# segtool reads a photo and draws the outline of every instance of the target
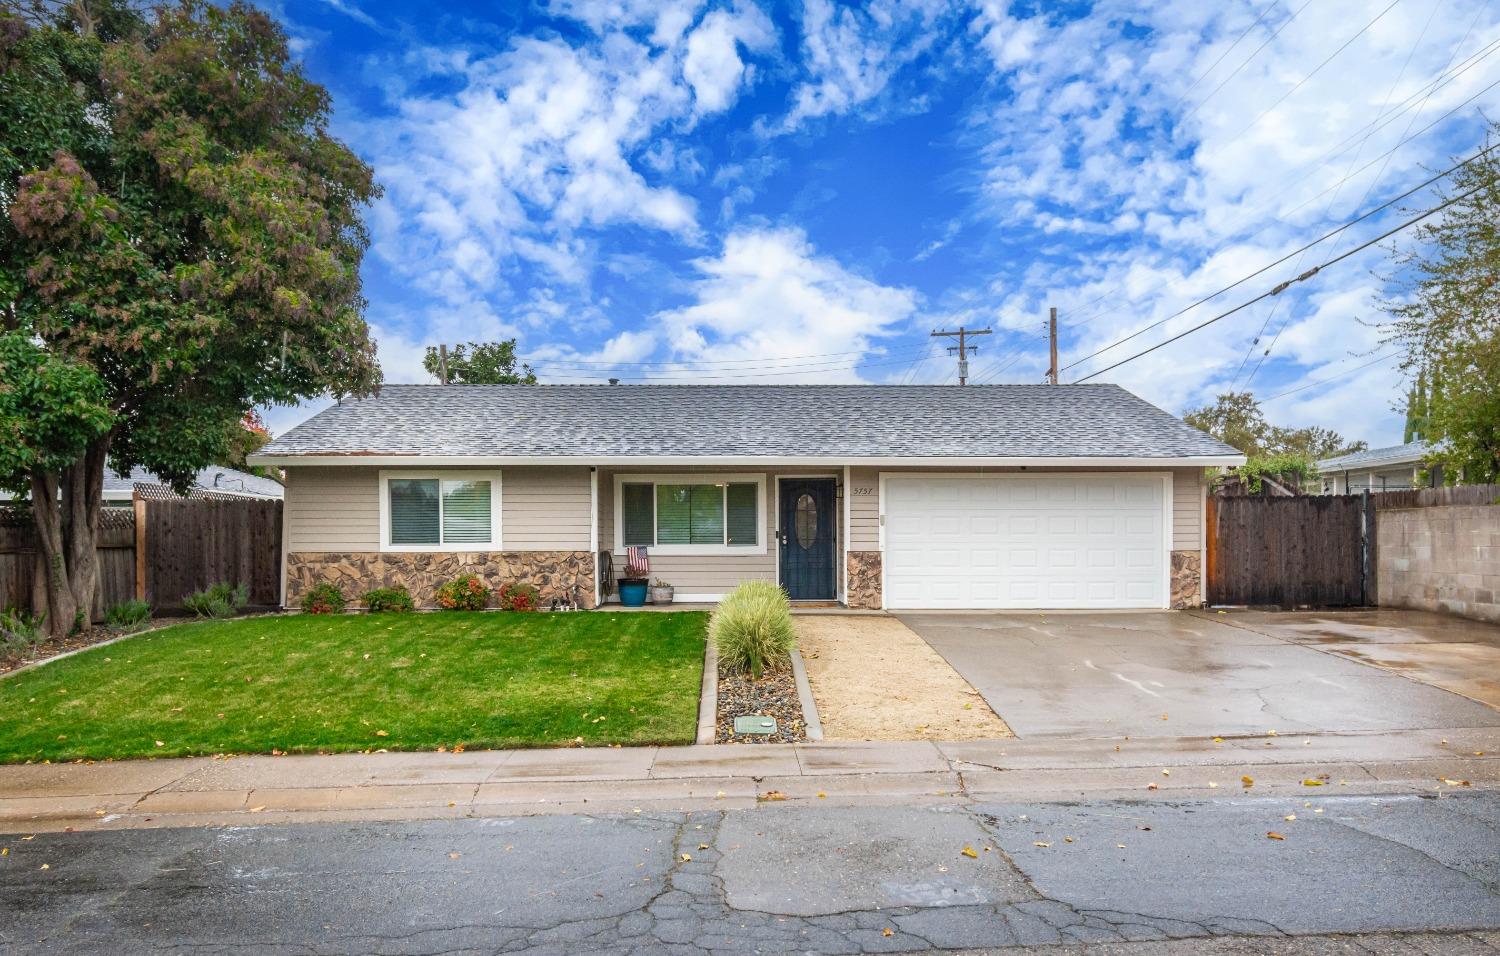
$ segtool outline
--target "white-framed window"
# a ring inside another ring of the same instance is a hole
[[[616,475],[614,481],[615,553],[621,553],[629,546],[644,545],[657,555],[766,554],[766,479],[764,474],[664,474],[660,475]]]
[[[380,520],[381,551],[496,551],[501,547],[501,499],[500,476],[499,472],[398,470],[379,472]]]

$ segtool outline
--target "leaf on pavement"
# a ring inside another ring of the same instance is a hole
[[[1309,787],[1316,787],[1325,785],[1326,781],[1320,780],[1313,778],[1309,778],[1302,781],[1302,785]]]
[[[888,927],[882,928],[882,936],[887,938],[893,936],[894,934],[892,929]]]
[[[1254,786],[1254,779],[1250,776],[1246,775],[1241,777],[1241,782],[1243,787],[1247,789]]]
[[[966,845],[960,852],[962,855],[972,859],[977,859],[978,854],[972,846]]]
[[[787,800],[786,794],[776,790],[768,790],[759,798],[763,801],[772,802],[783,801]]]
[[[1280,841],[1285,840],[1285,837],[1281,834],[1274,831],[1268,831],[1266,835],[1268,839]]]
[[[1038,841],[1034,841],[1033,845],[1040,848],[1048,848],[1052,845],[1050,842]]]

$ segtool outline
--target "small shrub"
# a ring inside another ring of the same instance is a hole
[[[373,589],[364,595],[364,602],[369,612],[412,612],[415,608],[414,600],[408,589],[402,585],[394,587]]]
[[[488,604],[491,590],[474,574],[470,573],[462,575],[440,586],[437,591],[437,603],[441,608],[451,610],[483,610]]]
[[[497,605],[504,610],[519,611],[532,611],[537,610],[540,604],[540,592],[535,586],[525,583],[517,583],[503,585],[497,592],[496,597]]]
[[[138,600],[129,600],[116,605],[107,610],[105,616],[105,627],[109,630],[121,633],[130,633],[141,629],[150,623],[152,614],[151,607],[147,602]]]
[[[7,609],[0,612],[0,659],[24,656],[45,640],[47,636],[44,630],[45,614],[34,615],[18,609]]]
[[[304,613],[315,614],[330,614],[343,612],[347,603],[342,590],[332,582],[322,581],[310,588],[302,597],[301,606]]]
[[[183,598],[183,606],[201,618],[226,618],[234,616],[248,603],[248,588],[243,584],[232,585],[226,582],[219,582],[205,589],[190,594]]]
[[[708,627],[710,639],[714,641],[721,663],[732,672],[749,672],[753,679],[759,679],[765,669],[779,670],[790,665],[790,653],[796,642],[788,597],[780,587],[768,581],[744,582],[723,599],[711,615]]]

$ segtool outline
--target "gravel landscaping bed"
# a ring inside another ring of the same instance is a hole
[[[789,667],[785,672],[767,673],[758,681],[751,680],[748,676],[728,673],[721,665],[717,685],[717,715],[716,742],[752,744],[767,743],[792,743],[806,740],[804,720],[793,674]],[[732,731],[735,717],[751,715],[775,717],[778,731],[769,735],[737,735]]]

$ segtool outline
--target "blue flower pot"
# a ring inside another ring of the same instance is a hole
[[[622,605],[626,607],[640,607],[645,605],[648,589],[648,581],[643,580],[623,580],[619,582],[620,600]]]

